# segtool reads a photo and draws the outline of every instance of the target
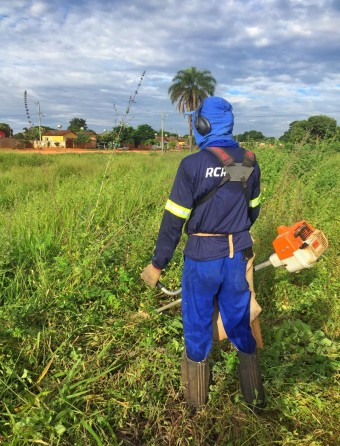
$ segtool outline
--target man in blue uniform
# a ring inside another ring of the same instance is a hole
[[[259,214],[260,204],[260,169],[253,153],[245,151],[232,137],[234,118],[231,103],[220,97],[211,96],[206,98],[192,115],[192,120],[195,139],[200,151],[184,158],[180,163],[170,195],[166,205],[151,263],[143,270],[141,277],[150,287],[155,287],[162,271],[168,264],[180,239],[185,221],[188,238],[184,251],[184,264],[182,278],[182,312],[185,347],[182,363],[182,376],[185,400],[197,409],[207,401],[209,382],[209,364],[207,358],[213,342],[213,331],[212,322],[215,302],[217,301],[224,328],[230,341],[236,346],[239,362],[239,375],[242,393],[247,403],[254,408],[263,408],[264,396],[256,352],[256,343],[250,327],[250,291],[246,276],[247,263],[252,256],[252,240],[249,231]]]

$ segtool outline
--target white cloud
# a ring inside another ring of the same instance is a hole
[[[30,13],[34,16],[40,16],[45,13],[48,9],[48,6],[45,2],[41,1],[36,1],[34,2],[33,2],[30,8]]]
[[[113,104],[123,110],[134,92],[144,69],[146,74],[133,108],[135,124],[148,123],[159,130],[161,111],[168,112],[167,124],[182,134],[187,131],[186,120],[177,113],[175,105],[171,105],[167,92],[173,77],[178,70],[194,65],[199,69],[209,69],[218,81],[216,94],[229,95],[241,116],[260,116],[257,120],[258,130],[279,136],[287,129],[287,120],[280,117],[287,113],[289,122],[314,112],[326,114],[331,113],[339,121],[339,96],[340,70],[337,43],[340,39],[339,19],[340,11],[335,9],[331,1],[247,0],[241,2],[234,0],[202,2],[198,0],[183,1],[175,0],[137,0],[133,2],[97,0],[61,0],[57,2],[45,0],[15,0],[10,3],[0,2],[1,65],[0,70],[0,122],[10,122],[17,132],[26,124],[23,103],[23,91],[27,88],[33,116],[34,101],[39,100],[45,114],[44,123],[52,126],[62,119],[64,128],[76,113],[80,113],[93,126],[110,128],[113,124]],[[247,120],[242,118],[241,129],[247,130]]]

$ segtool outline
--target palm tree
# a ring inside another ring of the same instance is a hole
[[[172,80],[172,84],[169,88],[168,91],[172,104],[177,102],[177,108],[180,113],[184,113],[186,111],[191,111],[196,109],[204,98],[214,94],[216,83],[216,81],[209,70],[198,71],[196,67],[193,66],[183,70],[179,70]],[[189,129],[189,139],[190,151],[192,147],[192,125],[191,116],[188,117]]]

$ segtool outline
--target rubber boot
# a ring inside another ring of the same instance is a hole
[[[187,357],[186,352],[184,352],[181,364],[182,374],[182,380],[184,396],[185,399],[188,404],[198,411],[204,406],[207,401],[209,388],[209,378],[210,374],[209,365],[207,358],[199,363],[191,360]]]
[[[256,350],[253,354],[249,354],[238,351],[237,354],[239,359],[238,370],[241,391],[244,398],[250,408],[257,412],[264,408],[265,404],[265,398],[264,391],[260,374],[257,354]]]

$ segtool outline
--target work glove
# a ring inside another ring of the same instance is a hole
[[[144,282],[152,288],[154,288],[159,280],[161,273],[161,269],[159,269],[155,267],[151,264],[150,264],[146,266],[141,274],[141,277]]]

